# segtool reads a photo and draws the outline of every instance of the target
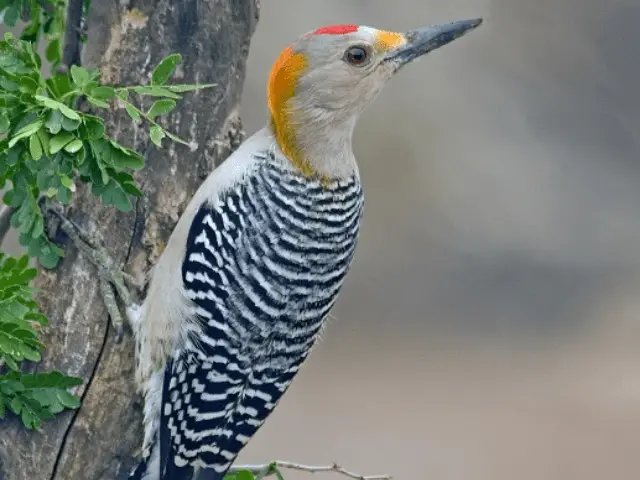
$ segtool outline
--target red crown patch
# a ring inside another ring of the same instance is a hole
[[[357,31],[359,27],[357,25],[349,24],[342,25],[336,25],[321,27],[310,34],[315,35],[319,35],[323,34],[334,35],[340,35],[345,34],[352,33]]]

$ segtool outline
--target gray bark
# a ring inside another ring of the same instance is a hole
[[[100,66],[105,82],[115,85],[128,85],[146,82],[154,66],[166,55],[177,52],[182,54],[183,60],[175,81],[182,83],[218,83],[217,87],[186,95],[164,122],[165,126],[185,140],[198,142],[196,152],[165,140],[165,149],[156,149],[147,138],[147,128],[134,125],[123,111],[110,112],[107,118],[107,133],[146,156],[146,166],[136,177],[146,195],[136,203],[134,211],[127,214],[102,206],[85,187],[79,189],[66,214],[82,227],[97,234],[114,258],[136,277],[143,278],[160,253],[182,211],[206,175],[238,146],[243,137],[238,110],[250,40],[258,20],[259,0],[132,0],[124,7],[116,0],[93,0],[88,23],[89,41],[83,52],[83,63],[89,67]],[[39,303],[51,322],[43,337],[47,348],[43,361],[33,369],[55,369],[84,378],[84,383],[78,392],[82,397],[82,407],[74,412],[67,412],[44,424],[41,432],[28,431],[15,419],[0,422],[0,479],[12,480],[87,479],[105,479],[126,478],[142,441],[141,400],[136,394],[133,381],[134,351],[130,331],[117,345],[102,301],[94,268],[77,251],[50,220],[49,229],[56,242],[65,249],[65,258],[55,271],[42,272],[37,282]]]

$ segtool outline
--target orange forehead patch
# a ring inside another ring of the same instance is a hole
[[[400,46],[404,45],[406,42],[406,38],[402,34],[394,32],[384,31],[376,31],[376,47],[381,50],[391,50]]]

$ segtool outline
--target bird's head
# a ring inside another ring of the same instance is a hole
[[[481,18],[430,26],[401,33],[386,31],[364,26],[342,25],[323,27],[304,35],[282,52],[272,67],[267,89],[267,94],[271,128],[280,147],[286,156],[306,174],[326,176],[340,175],[352,167],[351,139],[358,116],[375,98],[385,85],[401,68],[429,52],[450,42],[480,25]]]

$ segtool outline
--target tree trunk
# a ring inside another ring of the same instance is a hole
[[[146,135],[147,128],[134,125],[123,110],[110,112],[106,118],[107,132],[124,145],[133,148],[145,156],[147,165],[136,176],[146,196],[135,204],[134,211],[127,214],[102,206],[85,186],[80,188],[67,212],[68,216],[82,227],[97,234],[114,258],[141,280],[158,257],[181,213],[203,179],[238,146],[243,137],[238,110],[250,40],[258,21],[259,0],[119,0],[93,0],[88,21],[89,39],[83,53],[83,64],[89,68],[100,66],[105,82],[116,86],[146,83],[154,66],[169,53],[182,53],[183,61],[176,74],[178,83],[217,83],[216,87],[185,95],[176,108],[163,122],[164,126],[182,138],[198,144],[196,152],[165,139],[163,149],[155,148]],[[65,257],[56,270],[42,272],[37,281],[39,304],[51,321],[43,336],[47,350],[42,362],[33,368],[59,369],[68,374],[82,377],[85,381],[78,392],[82,397],[82,406],[78,411],[64,413],[44,425],[41,432],[27,431],[16,418],[0,423],[0,480],[89,480],[126,478],[142,441],[141,402],[134,388],[134,349],[130,332],[117,344],[101,298],[95,270],[62,234],[56,235],[54,221],[49,221],[49,233],[65,251]]]

